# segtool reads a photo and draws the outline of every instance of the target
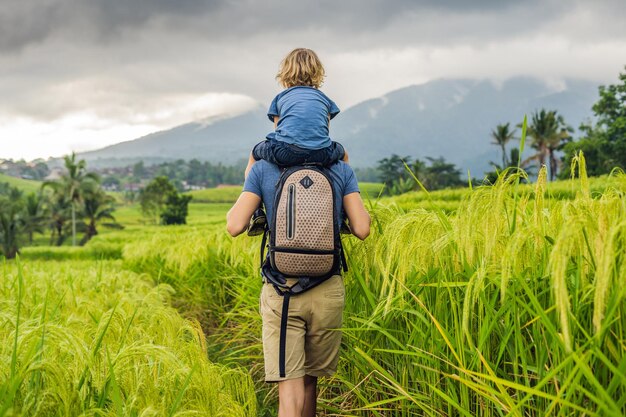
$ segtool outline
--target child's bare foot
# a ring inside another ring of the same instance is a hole
[[[260,235],[264,233],[267,225],[266,214],[262,208],[258,208],[253,214],[247,233],[248,236],[256,236]]]

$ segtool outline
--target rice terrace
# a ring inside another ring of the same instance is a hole
[[[322,384],[320,396],[325,415],[393,416],[426,415],[621,415],[626,407],[625,313],[626,177],[621,173],[591,179],[586,176],[583,154],[575,159],[574,179],[547,184],[545,167],[532,184],[521,184],[527,177],[522,171],[500,176],[494,185],[427,193],[419,192],[367,200],[374,218],[373,237],[364,243],[348,242],[350,271],[345,277],[347,292],[342,353],[338,375]],[[141,224],[136,205],[121,208],[116,220],[126,225],[125,230],[104,232],[82,247],[25,247],[16,260],[3,262],[0,286],[2,331],[0,399],[2,415],[194,415],[239,416],[264,415],[273,407],[266,387],[257,385],[261,359],[257,294],[262,283],[256,277],[259,240],[225,237],[223,218],[229,203],[191,203],[189,225],[164,227]]]
[[[41,2],[8,0],[0,8],[0,417],[626,417],[626,1],[452,1],[344,0],[340,2],[185,0],[48,0]]]

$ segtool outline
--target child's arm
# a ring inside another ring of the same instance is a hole
[[[274,129],[276,130],[279,119],[279,116],[274,116]]]

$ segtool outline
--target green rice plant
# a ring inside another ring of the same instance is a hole
[[[92,243],[91,241],[86,247],[78,247],[64,246],[60,247],[42,246],[25,247],[21,251],[22,258],[26,260],[54,260],[58,261],[73,260],[106,260],[121,259],[123,244],[106,243],[101,240],[96,240]]]
[[[520,194],[518,200],[509,193],[513,179],[501,180],[495,186],[473,189],[450,220],[452,228],[425,228],[436,223],[433,217],[412,212],[390,217],[382,233],[363,245],[356,256],[358,269],[348,276],[347,334],[349,338],[339,380],[353,389],[328,405],[351,403],[354,410],[385,406],[380,415],[553,415],[621,415],[624,411],[624,391],[626,387],[624,329],[624,259],[623,223],[626,218],[623,191],[610,191],[593,200],[581,179],[581,193],[572,201],[544,200],[545,176],[540,174],[533,201],[530,194]],[[408,232],[400,232],[411,217],[416,220]],[[510,233],[513,209],[517,211],[514,233]],[[599,257],[606,273],[598,274]],[[351,286],[350,275],[357,276],[356,284]],[[428,404],[417,404],[425,394]],[[611,311],[609,317],[599,312]]]
[[[139,272],[146,273],[154,279],[155,283],[167,283],[177,290],[176,298],[184,307],[184,311],[193,315],[194,311],[202,316],[207,324],[226,323],[228,317],[237,314],[239,310],[233,308],[239,304],[254,303],[261,285],[258,270],[258,245],[250,245],[250,241],[225,238],[222,224],[215,228],[182,227],[175,231],[170,228],[154,235],[149,240],[127,245],[124,250],[124,263],[127,268]]]
[[[256,383],[257,397],[262,406],[257,415],[275,415],[276,403],[269,387],[262,382],[263,362],[261,340],[261,321],[258,312],[258,298],[262,284],[258,270],[258,261],[259,240],[245,239],[233,239],[224,235],[224,221],[214,227],[185,226],[174,231],[170,228],[154,235],[152,239],[127,245],[124,252],[124,265],[131,270],[147,273],[157,283],[166,283],[177,290],[172,302],[185,315],[199,320],[206,334],[209,357],[228,366],[237,368],[243,366],[249,369]]]
[[[256,401],[252,382],[247,372],[213,364],[207,360],[205,339],[197,322],[184,319],[168,304],[174,290],[165,284],[153,286],[136,274],[121,269],[119,262],[68,261],[63,263],[35,262],[4,264],[0,278],[0,415],[72,416],[123,415],[150,416],[199,414],[221,416],[247,416],[256,414]]]

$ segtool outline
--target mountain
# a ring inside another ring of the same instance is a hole
[[[567,80],[557,88],[533,78],[515,78],[499,83],[486,80],[442,79],[393,91],[381,97],[368,100],[346,109],[331,122],[331,136],[345,145],[353,165],[358,167],[373,166],[377,161],[394,153],[421,158],[442,156],[458,165],[464,173],[469,169],[474,177],[490,169],[489,161],[500,161],[498,148],[491,144],[490,132],[497,124],[509,122],[514,126],[522,121],[524,115],[541,108],[555,109],[564,116],[566,122],[575,128],[592,116],[591,106],[597,99],[597,85],[588,81]],[[265,114],[265,108],[260,106],[247,113],[234,117],[203,122],[194,122],[80,155],[92,163],[99,165],[132,160],[200,159],[231,164],[247,157],[253,145],[264,137],[272,127]]]
[[[178,159],[198,159],[231,164],[247,158],[254,144],[263,139],[268,129],[272,126],[265,115],[265,110],[259,106],[251,111],[240,115],[228,118],[216,118],[199,122],[192,122],[163,131],[158,132],[133,140],[116,144],[94,151],[80,153],[79,156],[89,162],[91,166],[117,166],[140,160],[156,162]]]

